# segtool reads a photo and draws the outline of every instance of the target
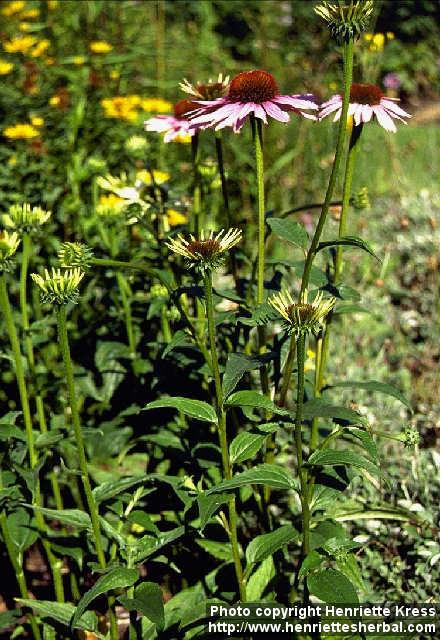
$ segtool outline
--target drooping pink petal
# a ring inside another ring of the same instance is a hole
[[[238,112],[238,107],[237,103],[228,103],[218,109],[213,111],[209,110],[205,113],[202,109],[202,114],[195,117],[190,117],[190,122],[193,124],[206,124],[211,125],[219,122],[231,115]]]
[[[387,111],[390,111],[395,114],[401,116],[408,118],[411,118],[411,115],[404,111],[403,109],[393,102],[392,102],[387,98],[383,98],[380,104],[384,107],[385,107]]]
[[[365,123],[370,121],[372,117],[373,113],[373,108],[369,105],[364,105],[362,112],[362,121]]]
[[[260,119],[266,124],[267,124],[267,119],[266,112],[261,104],[255,103],[253,103],[253,110],[255,117],[259,118]]]
[[[166,131],[175,124],[176,119],[172,116],[157,116],[145,121],[144,124],[146,131],[157,132],[161,132]]]
[[[339,108],[334,117],[333,122],[335,122],[339,121],[340,118],[342,113],[342,108],[343,107]]]
[[[299,110],[304,109],[309,109],[316,110],[319,108],[317,104],[312,100],[311,101],[312,95],[308,94],[304,96],[299,94],[290,96],[286,95],[281,95],[275,96],[272,101],[280,105],[287,105]]]
[[[290,118],[288,114],[279,107],[278,105],[271,101],[266,101],[262,103],[262,106],[268,115],[277,120],[284,123],[289,122]]]
[[[224,118],[216,125],[216,131],[225,127],[230,126],[234,127],[237,121],[244,120],[251,111],[253,106],[252,103],[235,103],[233,109],[228,117]]]
[[[358,104],[356,104],[353,113],[354,123],[357,127],[361,122],[362,114],[364,105]]]
[[[326,109],[326,108],[334,105],[338,106],[342,103],[342,99],[341,95],[337,94],[332,96],[329,100],[321,104],[320,109]]]
[[[372,107],[375,114],[380,125],[385,129],[391,132],[396,132],[396,127],[392,119],[381,105],[376,105]]]
[[[325,103],[326,106],[320,110],[319,117],[321,119],[336,111],[341,108],[342,102],[343,101],[339,101],[335,102],[330,101],[327,103]]]

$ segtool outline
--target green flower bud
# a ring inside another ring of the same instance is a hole
[[[13,263],[11,259],[14,255],[19,245],[20,241],[17,233],[9,233],[5,230],[6,231],[0,231],[0,273],[10,271]]]
[[[13,228],[22,233],[31,233],[37,231],[42,225],[48,221],[51,216],[51,212],[45,210],[40,207],[33,207],[28,203],[21,204],[15,204],[10,207],[8,214],[4,214],[2,217],[3,223],[8,227]]]
[[[356,210],[368,209],[370,208],[370,204],[367,186],[363,187],[355,194],[350,198],[350,203]]]
[[[61,270],[52,268],[52,274],[46,268],[43,276],[32,272],[31,277],[41,290],[41,301],[44,303],[48,302],[53,304],[64,305],[70,303],[77,304],[79,297],[79,285],[85,274],[81,269],[77,268],[61,272]]]
[[[60,261],[61,267],[66,268],[79,267],[83,270],[89,268],[91,259],[93,258],[93,250],[84,244],[75,242],[66,242],[62,244],[58,253],[58,257]]]
[[[326,21],[331,34],[334,39],[340,43],[353,39],[358,38],[362,32],[366,30],[373,10],[373,0],[355,0],[351,2],[347,0],[339,0],[337,4],[325,0],[313,10]]]
[[[413,448],[420,443],[420,437],[419,433],[415,427],[410,426],[406,426],[403,431],[400,435],[400,437],[406,449],[407,448]]]

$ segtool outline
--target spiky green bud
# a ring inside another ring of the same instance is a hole
[[[63,272],[59,269],[52,268],[52,274],[46,268],[43,276],[32,272],[31,277],[41,290],[41,302],[63,305],[70,303],[77,304],[79,297],[79,285],[85,274],[81,269],[77,268],[69,270]]]
[[[419,433],[415,427],[410,426],[406,426],[400,436],[405,448],[413,448],[420,443],[420,437]]]
[[[369,198],[368,189],[367,186],[363,187],[355,194],[350,198],[350,203],[356,210],[369,209],[370,207],[370,203]]]
[[[0,232],[0,273],[10,271],[13,263],[12,259],[20,243],[20,240],[17,233],[9,233],[5,230]]]
[[[93,257],[93,250],[84,244],[75,242],[66,242],[61,245],[58,255],[61,267],[68,268],[78,267],[84,270],[88,269],[90,266],[90,262]]]
[[[331,34],[336,41],[340,43],[357,38],[367,29],[373,10],[373,0],[338,0],[337,4],[325,0],[314,9],[317,14],[326,21]]]
[[[33,207],[28,203],[24,203],[20,204],[15,204],[10,207],[8,214],[3,214],[2,219],[5,226],[15,229],[19,232],[24,233],[31,233],[39,230],[41,226],[47,222],[51,216],[51,211],[47,211],[38,206]]]

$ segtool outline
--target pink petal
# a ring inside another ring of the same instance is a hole
[[[289,122],[290,118],[289,115],[273,102],[269,101],[264,101],[262,105],[269,116],[279,121],[284,123]]]
[[[336,113],[334,118],[333,121],[334,122],[340,121],[338,120],[340,119],[342,112],[342,106]]]
[[[406,112],[393,102],[392,102],[387,99],[382,99],[380,105],[386,108],[386,110],[398,115],[401,116],[409,118],[412,116]]]
[[[234,107],[235,107],[228,117],[224,118],[217,124],[216,129],[217,130],[221,129],[228,126],[232,126],[235,132],[236,123],[240,121],[244,121],[248,114],[252,111],[253,107],[253,103],[235,103]]]
[[[221,121],[225,118],[239,111],[237,103],[229,103],[215,110],[207,110],[206,112],[202,111],[201,115],[191,119],[191,124],[205,124],[212,125]]]
[[[309,99],[309,98],[313,96],[308,95],[304,97],[298,94],[299,95],[286,96],[288,95],[280,95],[276,96],[272,101],[280,105],[284,105],[292,107],[296,109],[309,109],[316,110],[319,108],[316,103]]]
[[[370,121],[373,114],[373,110],[371,106],[367,105],[364,105],[362,112],[362,121],[365,123]]]
[[[332,103],[330,102],[325,104],[328,105],[321,109],[319,116],[320,119],[325,117],[341,108],[341,102],[337,102]]]
[[[338,94],[332,96],[329,100],[321,104],[320,109],[324,109],[330,106],[338,106],[342,104],[342,96]]]
[[[267,124],[267,119],[266,112],[263,107],[263,106],[257,103],[252,103],[253,105],[253,109],[255,116],[256,117],[260,119],[266,124]]]
[[[375,114],[380,125],[386,130],[392,132],[396,132],[396,127],[391,117],[387,113],[384,108],[379,105],[372,107]]]

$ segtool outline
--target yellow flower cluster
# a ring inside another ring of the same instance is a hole
[[[364,35],[364,39],[369,45],[369,51],[376,52],[382,52],[387,42],[388,42],[394,39],[394,33],[390,32],[385,33],[367,33]]]
[[[39,132],[37,128],[33,124],[27,123],[17,123],[17,124],[7,127],[3,130],[3,135],[7,138],[16,140],[21,139],[30,139],[35,138],[39,136]]]
[[[169,173],[158,170],[152,170],[152,172],[145,170],[141,170],[136,173],[136,179],[144,183],[145,185],[150,186],[154,180],[155,185],[159,185],[169,181],[170,177]]]
[[[110,118],[115,118],[132,122],[137,121],[139,114],[139,110],[150,113],[155,112],[171,111],[172,107],[171,103],[166,101],[161,98],[143,98],[138,95],[129,95],[127,96],[118,96],[101,100],[101,104],[105,112],[105,117]]]
[[[92,41],[94,42],[90,42],[89,46],[90,50],[94,53],[101,54],[110,53],[108,52],[112,51],[113,47],[110,43],[103,41]]]
[[[25,2],[22,0],[18,0],[7,3],[1,10],[1,14],[7,17],[10,17],[18,13],[24,9],[25,7]]]
[[[23,19],[30,19],[39,17],[40,13],[39,9],[35,8],[24,11],[20,14],[20,18]]]
[[[9,53],[15,53],[28,54],[32,57],[40,57],[50,47],[50,41],[46,39],[38,40],[33,36],[29,35],[15,38],[12,39],[3,43],[4,50]]]
[[[167,209],[166,214],[168,223],[170,227],[179,225],[184,224],[189,220],[186,215],[176,210],[172,209]]]
[[[0,76],[9,74],[12,70],[14,66],[12,63],[5,61],[7,60],[0,59]]]

